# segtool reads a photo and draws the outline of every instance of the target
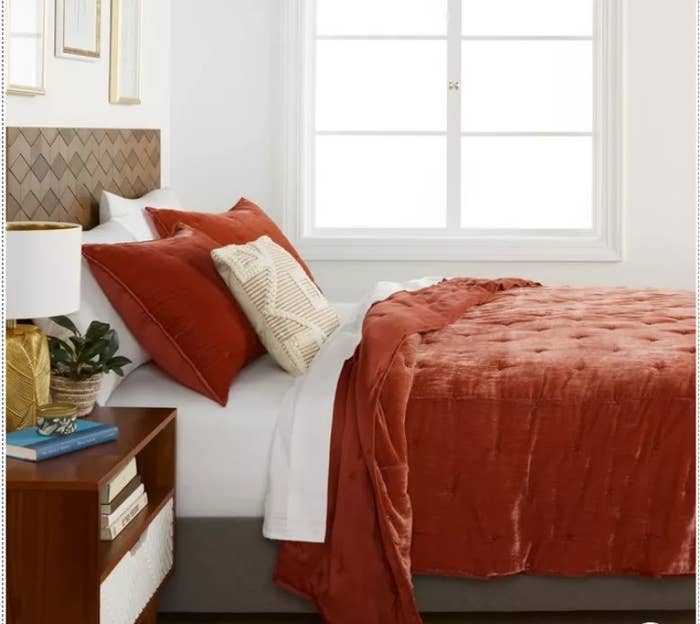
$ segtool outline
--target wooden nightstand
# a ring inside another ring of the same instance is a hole
[[[119,426],[119,440],[37,463],[7,459],[7,604],[8,622],[16,624],[99,624],[155,623],[158,591],[173,568],[176,410],[166,408],[98,408],[87,418]],[[114,541],[102,542],[99,538],[99,490],[133,457],[137,457],[137,466],[149,498],[148,505]]]

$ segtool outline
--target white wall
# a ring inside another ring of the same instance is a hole
[[[353,300],[378,279],[400,279],[430,274],[486,276],[513,275],[529,277],[551,284],[588,284],[694,288],[695,264],[695,0],[626,0],[625,89],[625,261],[617,263],[484,263],[390,262],[311,262],[311,267],[324,290],[335,300]],[[172,181],[190,208],[210,211],[227,209],[242,194],[259,203],[281,223],[280,198],[279,10],[283,0],[180,0],[173,4],[173,48],[172,153]]]
[[[179,0],[173,4],[172,15],[173,30],[172,163],[173,184],[187,207],[194,210],[221,211],[229,209],[243,194],[278,216],[279,156],[278,124],[279,111],[279,6],[283,0]]]
[[[109,104],[110,0],[102,0],[101,58],[93,62],[61,58],[54,56],[54,28],[55,0],[46,0],[47,16],[46,95],[33,97],[8,95],[6,102],[6,122],[8,126],[160,128],[162,132],[162,183],[168,185],[170,174],[170,66],[171,0],[143,0],[142,6],[142,104],[133,106]]]

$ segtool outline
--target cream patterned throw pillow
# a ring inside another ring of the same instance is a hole
[[[303,374],[325,341],[339,325],[339,317],[334,308],[291,255],[267,236],[263,236],[252,242],[241,245],[229,245],[212,251],[212,257],[218,272],[254,327],[262,343],[282,368],[294,375]]]

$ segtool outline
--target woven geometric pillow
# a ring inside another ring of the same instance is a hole
[[[213,250],[211,254],[217,270],[256,331],[262,343],[280,366],[293,375],[303,375],[325,341],[339,325],[339,317],[337,313],[299,264],[287,251],[266,236],[262,236],[256,240],[242,245],[230,245]]]

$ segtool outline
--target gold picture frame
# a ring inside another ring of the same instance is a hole
[[[101,0],[55,0],[56,4],[55,53],[57,57],[94,61],[101,57]]]
[[[141,103],[141,0],[111,0],[111,21],[110,38],[111,42],[110,61],[110,79],[109,100],[112,104],[135,105]]]
[[[45,87],[46,59],[46,0],[9,0],[7,4],[7,53],[5,57],[5,72],[7,83],[6,90],[7,94],[30,96],[42,95],[46,94]],[[25,45],[36,38],[36,44],[32,55],[31,45]],[[26,78],[34,74],[34,81]]]

